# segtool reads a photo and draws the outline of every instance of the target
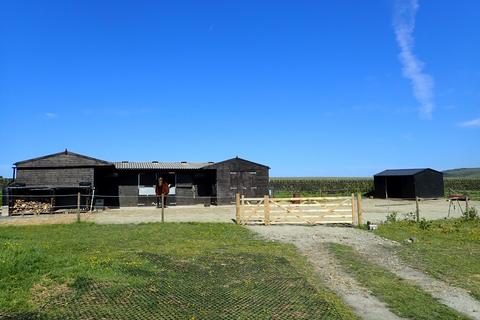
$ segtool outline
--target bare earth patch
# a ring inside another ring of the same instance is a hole
[[[474,319],[480,319],[480,302],[471,297],[465,290],[451,286],[446,283],[433,278],[408,266],[399,259],[396,254],[400,244],[377,236],[371,233],[353,228],[318,226],[250,226],[249,228],[268,239],[295,244],[300,251],[307,256],[326,283],[340,295],[362,318],[373,319],[399,319],[393,314],[379,300],[372,296],[350,276],[346,274],[325,247],[326,243],[339,243],[351,246],[370,261],[386,268],[400,277],[413,282],[444,304]]]

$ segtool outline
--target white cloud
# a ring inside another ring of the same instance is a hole
[[[411,80],[415,97],[420,104],[420,114],[430,119],[434,108],[433,93],[434,82],[433,77],[423,71],[424,63],[417,58],[413,53],[414,39],[412,35],[415,25],[415,16],[419,6],[417,0],[396,0],[395,15],[393,24],[397,42],[400,48],[399,58],[403,66],[402,70],[404,77]]]
[[[58,117],[59,116],[55,113],[47,112],[46,114],[45,112],[45,117],[49,119],[53,119]]]
[[[479,127],[480,125],[480,118],[476,118],[478,119],[475,119],[467,121],[460,123],[460,126],[463,127]]]

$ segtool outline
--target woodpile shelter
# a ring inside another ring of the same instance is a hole
[[[429,168],[425,168],[423,169],[402,169],[386,170],[374,175],[375,196],[379,198],[395,198],[412,199],[417,197],[424,198],[440,198],[444,196],[444,192],[443,173]]]
[[[112,162],[98,159],[65,150],[66,151],[15,163],[13,181],[4,189],[9,205],[13,205],[15,198],[35,198],[50,202],[52,210],[77,206],[76,194],[82,193],[82,206],[101,205],[108,207],[137,206],[153,206],[156,200],[155,189],[156,182],[160,176],[169,184],[170,192],[167,205],[214,204],[230,204],[235,198],[235,194],[239,193],[248,197],[262,197],[268,194],[269,174],[269,167],[237,157],[220,162],[163,162],[159,161],[143,162],[132,162],[128,161]]]

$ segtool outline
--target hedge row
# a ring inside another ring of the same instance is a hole
[[[274,179],[276,178],[270,180],[270,187],[274,193],[285,192],[289,192],[331,194],[348,194],[360,192],[363,193],[368,193],[374,190],[373,179],[369,178],[328,178],[306,179]]]
[[[334,194],[347,194],[360,192],[364,194],[373,192],[374,189],[373,178],[318,178],[314,179],[290,178],[272,178],[270,182],[270,187],[274,193],[284,193],[288,192]],[[445,193],[466,190],[480,190],[480,178],[445,178],[444,183]]]

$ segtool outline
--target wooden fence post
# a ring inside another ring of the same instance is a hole
[[[465,197],[466,208],[466,212],[468,215],[469,207],[469,200],[468,196]]]
[[[363,194],[359,193],[357,195],[357,214],[358,224],[361,225],[363,224],[363,220],[362,203],[362,195]]]
[[[165,199],[164,196],[165,198],[164,194],[161,194],[161,221],[163,224],[164,220],[164,201]]]
[[[269,197],[270,196],[266,195],[264,197],[264,221],[265,225],[269,225],[270,223],[270,210],[269,201]]]
[[[417,197],[415,198],[416,206],[416,222],[419,222],[420,221],[420,217],[419,202],[419,197]]]
[[[77,197],[77,222],[80,222],[80,208],[81,198],[81,194],[82,193],[78,192]]]
[[[241,196],[241,200],[240,213],[241,217],[244,213],[245,207],[245,199],[244,201],[245,195],[242,194]]]
[[[240,194],[238,193],[236,193],[236,202],[235,200],[236,206],[236,224],[240,224],[241,217],[240,210]]]
[[[351,195],[352,214],[352,225],[357,225],[357,223],[355,217],[355,195],[353,192]]]

